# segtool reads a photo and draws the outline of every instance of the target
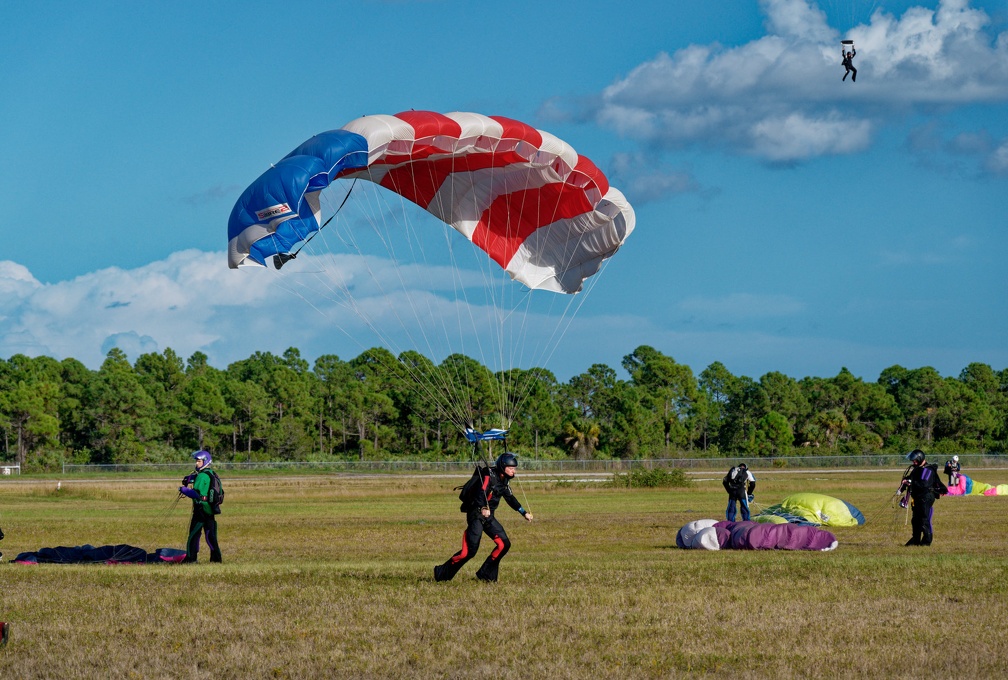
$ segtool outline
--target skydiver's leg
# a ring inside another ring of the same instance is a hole
[[[491,537],[495,545],[493,550],[476,573],[477,578],[484,581],[491,582],[497,582],[500,562],[510,549],[511,544],[502,526],[495,517],[491,517],[484,527],[485,532]]]
[[[222,562],[222,557],[217,536],[217,523],[215,517],[211,515],[206,522],[204,526],[204,531],[207,544],[210,549],[210,562],[214,562],[218,563]]]
[[[933,528],[932,524],[933,516],[933,502],[922,504],[924,507],[922,522],[922,534],[921,545],[931,545],[933,538]]]
[[[911,521],[912,531],[912,538],[906,545],[922,545],[922,540],[925,510],[924,503],[915,499],[913,502],[913,508]]]
[[[190,524],[187,542],[187,553],[182,562],[196,562],[199,550],[200,540],[200,535],[203,528],[203,524],[200,520],[198,511],[194,510]]]
[[[852,82],[856,82],[857,70],[857,69],[852,67]]]
[[[736,513],[735,498],[729,494],[728,499],[728,504],[726,510],[726,520],[731,521],[735,521]]]
[[[748,502],[748,498],[744,496],[743,498],[739,499],[739,504],[741,508],[742,516],[743,521],[750,521],[750,511]]]
[[[845,71],[842,81],[845,81],[847,76],[849,73],[849,69],[846,69],[845,67]]]
[[[463,534],[461,549],[444,563],[434,568],[435,581],[447,581],[452,579],[467,561],[473,557],[478,550],[483,530],[482,517],[477,509],[467,514],[467,527]]]

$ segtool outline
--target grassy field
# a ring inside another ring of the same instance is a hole
[[[450,583],[434,583],[431,568],[459,548],[463,523],[453,488],[461,478],[307,476],[301,477],[226,476],[227,500],[219,529],[225,564],[209,566],[205,546],[199,565],[19,565],[7,563],[18,552],[59,545],[128,543],[145,548],[184,547],[189,503],[171,507],[177,480],[64,479],[58,492],[55,479],[0,481],[0,525],[7,535],[0,572],[0,619],[13,622],[12,640],[0,653],[0,673],[4,678],[481,677],[523,678],[724,676],[745,677],[1008,677],[1008,498],[945,498],[935,504],[935,544],[929,548],[903,547],[911,529],[889,503],[900,472],[759,474],[758,501],[768,505],[795,491],[817,491],[849,500],[869,518],[863,527],[833,529],[841,545],[829,553],[766,551],[690,551],[675,549],[675,532],[690,519],[723,516],[725,495],[715,474],[690,489],[630,490],[587,484],[524,481],[523,489],[537,520],[529,525],[504,505],[498,512],[513,542],[497,584],[480,584],[473,576],[488,546]],[[1007,481],[1008,471],[991,470],[983,482]]]

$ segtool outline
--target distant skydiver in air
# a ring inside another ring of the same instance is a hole
[[[507,553],[511,545],[506,533],[494,514],[502,498],[529,522],[533,519],[532,514],[523,508],[510,488],[509,483],[516,473],[518,460],[514,454],[506,452],[499,456],[492,468],[477,467],[469,481],[463,486],[459,497],[461,501],[460,511],[466,512],[467,526],[463,536],[461,549],[443,564],[434,567],[434,577],[436,581],[450,581],[466,562],[474,557],[479,547],[482,533],[486,533],[496,545],[475,574],[482,581],[497,582],[500,562]]]
[[[924,452],[918,448],[906,455],[911,464],[905,473],[900,486],[900,492],[909,491],[912,505],[912,517],[911,522],[913,534],[911,538],[905,545],[910,546],[930,546],[933,539],[932,517],[934,501],[940,496],[946,494],[948,490],[938,477],[937,464],[927,464]]]
[[[736,514],[736,501],[741,508],[743,521],[748,521],[750,517],[749,505],[754,499],[754,492],[756,485],[755,479],[744,462],[730,469],[723,479],[723,485],[728,494],[728,504],[726,510],[726,520],[735,522]]]
[[[844,51],[843,47],[841,52],[842,56],[842,63],[845,68],[845,72],[842,80],[845,81],[848,74],[852,72],[852,82],[856,82],[857,70],[853,65],[853,59],[856,54],[856,50],[852,47],[850,51]]]

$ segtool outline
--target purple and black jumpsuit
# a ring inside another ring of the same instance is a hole
[[[936,498],[934,489],[937,485],[937,464],[913,466],[903,479],[909,485],[909,491],[912,502],[912,512],[911,523],[913,535],[906,545],[931,545],[933,538],[932,520],[933,516],[933,506]]]

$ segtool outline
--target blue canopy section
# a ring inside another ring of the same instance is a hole
[[[496,428],[481,432],[476,431],[471,428],[467,428],[465,432],[466,437],[470,442],[475,443],[481,441],[502,441],[507,439],[507,430],[500,429]]]
[[[236,239],[247,246],[248,258],[262,265],[272,255],[289,253],[292,248],[320,228],[317,201],[306,200],[306,196],[322,191],[342,172],[366,167],[368,162],[368,142],[363,136],[344,130],[335,130],[313,136],[265,172],[244,191],[233,208],[228,225],[229,254]],[[240,262],[229,259],[231,266],[237,266]],[[238,253],[245,249],[239,246]]]
[[[846,501],[842,501],[847,507],[852,517],[857,520],[857,524],[861,525],[865,524],[865,518],[863,514],[853,505]]]

